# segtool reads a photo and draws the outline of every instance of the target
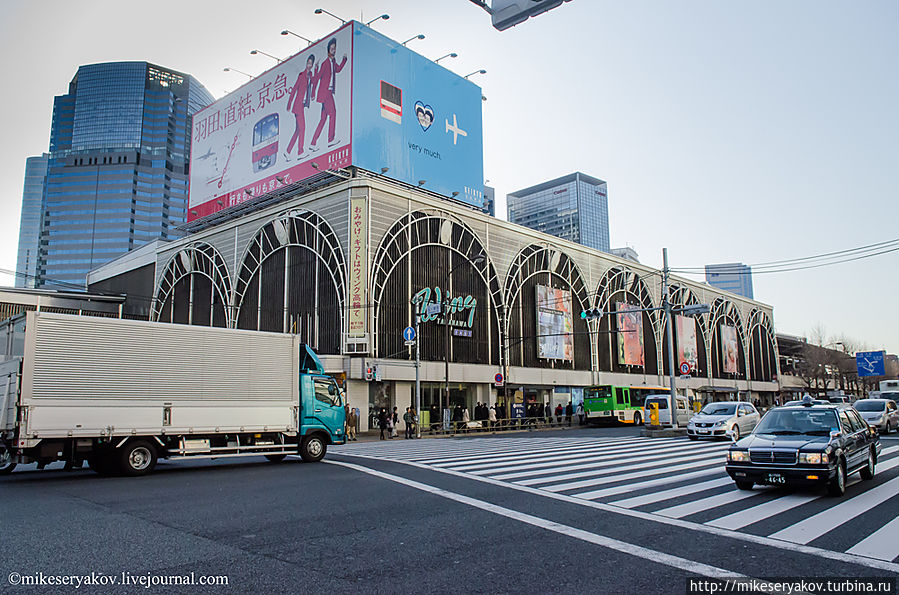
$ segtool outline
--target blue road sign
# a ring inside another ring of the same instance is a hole
[[[884,355],[885,351],[876,351],[872,352],[856,352],[857,371],[859,376],[880,376],[885,375]]]
[[[413,341],[416,335],[414,327],[408,325],[403,331],[403,338],[407,341]]]

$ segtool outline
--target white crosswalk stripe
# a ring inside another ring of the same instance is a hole
[[[738,490],[724,471],[724,455],[729,443],[689,442],[681,438],[653,439],[638,437],[551,437],[529,436],[363,443],[331,448],[334,453],[421,464],[432,468],[518,485],[585,500],[598,501],[624,509],[639,509],[653,515],[675,519],[699,519],[708,526],[730,531],[751,531],[757,526],[773,527],[764,536],[797,544],[807,544],[845,526],[861,515],[885,513],[886,507],[899,505],[899,448],[885,441],[873,482],[861,482],[855,474],[847,485],[850,491],[842,500],[825,497],[822,492],[757,486],[754,490]],[[899,521],[894,514],[886,514],[887,523],[868,534],[859,534],[847,553],[893,562],[899,555]]]

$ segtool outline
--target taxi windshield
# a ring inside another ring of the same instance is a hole
[[[830,431],[839,429],[839,424],[835,411],[827,409],[815,410],[803,407],[801,408],[785,408],[772,410],[765,416],[755,429],[754,433],[759,434],[786,435],[829,435]]]
[[[702,415],[733,415],[735,411],[736,405],[735,403],[708,403],[699,413]]]

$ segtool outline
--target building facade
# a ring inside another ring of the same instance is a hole
[[[26,163],[19,232],[15,288],[34,288],[37,270],[37,265],[40,241],[42,204],[49,159],[49,154],[45,153],[40,156],[26,158]]]
[[[144,62],[115,62],[81,66],[69,85],[68,93],[55,97],[52,119],[49,162],[45,189],[36,287],[84,288],[86,272],[153,239],[171,237],[175,228],[186,220],[191,115],[214,99],[194,77]]]
[[[605,181],[578,172],[518,191],[507,195],[508,221],[605,252],[609,252],[610,246],[607,187]]]
[[[142,276],[153,278],[152,286],[138,292],[153,295],[150,319],[165,322],[297,333],[321,355],[328,372],[345,382],[351,406],[361,409],[364,430],[379,408],[414,404],[414,350],[404,344],[403,329],[419,317],[420,372],[423,410],[459,404],[472,409],[475,403],[576,402],[584,387],[597,384],[664,386],[668,383],[666,325],[659,311],[642,312],[639,342],[643,363],[621,363],[616,303],[656,309],[662,292],[659,271],[587,247],[497,219],[416,188],[355,170],[351,175],[321,177],[296,184],[262,203],[240,206],[185,226],[186,237],[157,244],[153,260],[134,258],[132,267],[121,259],[91,273],[88,287],[115,291]],[[772,400],[777,390],[777,352],[771,306],[721,293],[706,285],[674,277],[669,299],[676,305],[711,303],[712,311],[689,321],[697,362],[690,380],[678,380],[678,390],[707,395],[719,393]],[[546,328],[545,310],[566,323],[569,333]],[[588,306],[608,313],[588,322],[577,314]],[[448,304],[447,315],[429,313],[428,304]],[[375,365],[381,380],[366,382],[364,371]],[[547,343],[546,338],[566,336],[562,344]],[[496,387],[497,373],[505,380]]]
[[[713,286],[748,298],[753,300],[753,291],[751,267],[740,263],[725,263],[723,264],[713,264],[705,266],[705,270],[706,282]]]

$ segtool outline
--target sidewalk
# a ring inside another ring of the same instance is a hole
[[[592,427],[586,424],[582,426],[575,423],[571,426],[561,425],[495,430],[484,429],[476,430],[471,430],[467,432],[460,432],[453,434],[433,434],[426,431],[422,432],[421,439],[436,439],[469,438],[482,436],[491,436],[499,434],[517,434],[550,431],[569,430],[586,429]],[[380,441],[380,430],[371,430],[369,431],[362,431],[357,433],[357,442],[376,442]],[[389,440],[400,441],[406,440],[404,437],[404,431],[398,431],[397,437]]]

